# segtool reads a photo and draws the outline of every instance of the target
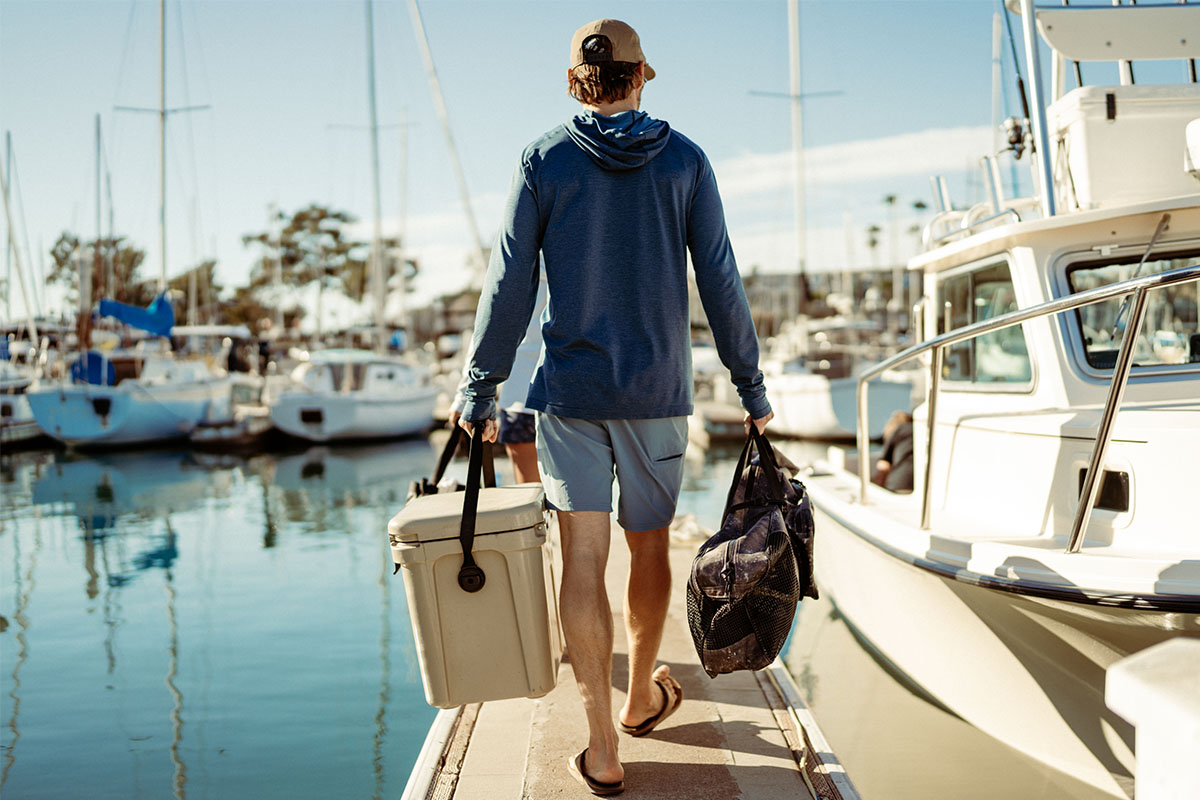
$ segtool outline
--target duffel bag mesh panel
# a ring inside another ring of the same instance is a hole
[[[768,539],[767,546],[776,556],[754,585],[736,600],[715,600],[705,595],[689,580],[687,592],[687,605],[689,625],[702,664],[710,676],[745,669],[760,669],[772,663],[781,649],[791,628],[796,606],[801,596],[801,588],[791,539],[784,530],[776,529]],[[734,581],[736,565],[729,565],[729,578]]]

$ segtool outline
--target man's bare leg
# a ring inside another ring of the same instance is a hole
[[[559,511],[558,515],[563,549],[563,572],[559,604],[561,621],[567,649],[587,717],[589,733],[585,770],[595,780],[608,783],[623,780],[624,773],[618,757],[617,735],[612,716],[612,690],[611,685],[613,630],[611,611],[605,585],[605,572],[611,534],[609,512],[567,512]]]
[[[665,664],[655,673],[655,665],[666,619],[670,596],[669,532],[667,528],[648,531],[625,533],[630,552],[631,561],[625,599],[624,616],[629,648],[629,679],[627,699],[620,711],[619,718],[624,725],[637,726],[663,709],[663,694],[654,681],[656,673],[660,678],[670,670]]]

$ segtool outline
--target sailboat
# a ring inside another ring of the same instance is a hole
[[[771,429],[780,435],[819,439],[853,439],[856,432],[856,403],[857,379],[847,370],[845,374],[832,374],[821,366],[820,360],[809,360],[811,322],[801,313],[787,322],[762,361],[765,385],[775,413]],[[796,213],[797,261],[800,279],[803,284],[806,254],[805,197],[803,160],[802,87],[801,83],[798,0],[789,0],[790,99],[792,104],[793,157],[795,166],[794,185]],[[912,379],[902,373],[893,373],[883,377],[872,394],[869,433],[872,439],[881,436],[885,423],[894,411],[911,409]],[[793,289],[788,291],[789,313],[797,313]]]
[[[366,0],[366,11],[368,84],[373,184],[373,229],[371,259],[375,319],[374,350],[348,348],[314,351],[292,372],[293,383],[273,400],[270,412],[271,421],[283,432],[315,442],[400,437],[425,432],[434,426],[434,405],[440,389],[432,384],[428,369],[408,363],[404,356],[388,353],[384,308],[387,294],[382,261],[378,127],[376,108],[373,18],[372,0]]]
[[[7,357],[0,357],[0,444],[8,445],[26,441],[40,436],[41,432],[33,416],[26,393],[34,381],[33,375],[22,369]]]
[[[202,420],[228,416],[232,382],[223,367],[224,359],[178,358],[172,351],[170,338],[175,319],[166,288],[166,117],[169,112],[165,105],[165,0],[160,0],[160,101],[159,108],[160,184],[160,239],[161,267],[158,295],[146,309],[106,299],[99,303],[98,313],[150,334],[149,338],[141,339],[132,349],[107,352],[89,349],[91,305],[90,299],[91,277],[86,259],[80,261],[80,289],[79,328],[81,353],[59,384],[45,384],[26,393],[39,428],[53,438],[72,446],[89,447],[121,446],[163,441],[187,436]]]

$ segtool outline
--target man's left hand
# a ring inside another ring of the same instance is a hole
[[[498,421],[493,418],[484,421],[482,436],[484,442],[496,442],[498,435]],[[460,417],[458,424],[469,436],[473,435],[474,429],[474,424]]]

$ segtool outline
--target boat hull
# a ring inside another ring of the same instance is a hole
[[[1184,632],[1189,627],[1178,613],[1112,607],[1027,595],[956,579],[924,568],[880,548],[852,524],[823,509],[817,497],[817,576],[822,592],[829,594],[845,617],[895,670],[937,701],[985,733],[1051,767],[1079,779],[1116,798],[1132,797],[1134,762],[1134,729],[1106,707],[1104,699],[1105,670],[1119,659]]]
[[[279,395],[271,405],[270,418],[276,427],[289,435],[315,442],[361,439],[396,438],[421,433],[433,428],[433,410],[438,390],[430,385],[392,396],[363,397],[356,393],[287,392]]]
[[[38,389],[27,394],[39,428],[48,435],[71,446],[82,447],[103,447],[150,443],[186,437],[199,422],[211,414],[221,412],[216,407],[228,403],[229,385],[226,380],[179,385],[147,386],[126,381],[115,386],[101,386],[82,384]]]
[[[27,396],[23,392],[12,394],[0,394],[0,443],[7,444],[16,444],[32,440],[41,436],[42,432],[33,416]]]
[[[764,382],[775,413],[771,426],[773,432],[786,436],[833,440],[851,440],[855,438],[857,411],[857,377],[830,379],[818,374],[798,373],[767,375]],[[912,407],[913,384],[909,381],[878,380],[871,382],[868,397],[868,428],[871,439],[880,438],[887,420],[896,411],[909,411]]]

